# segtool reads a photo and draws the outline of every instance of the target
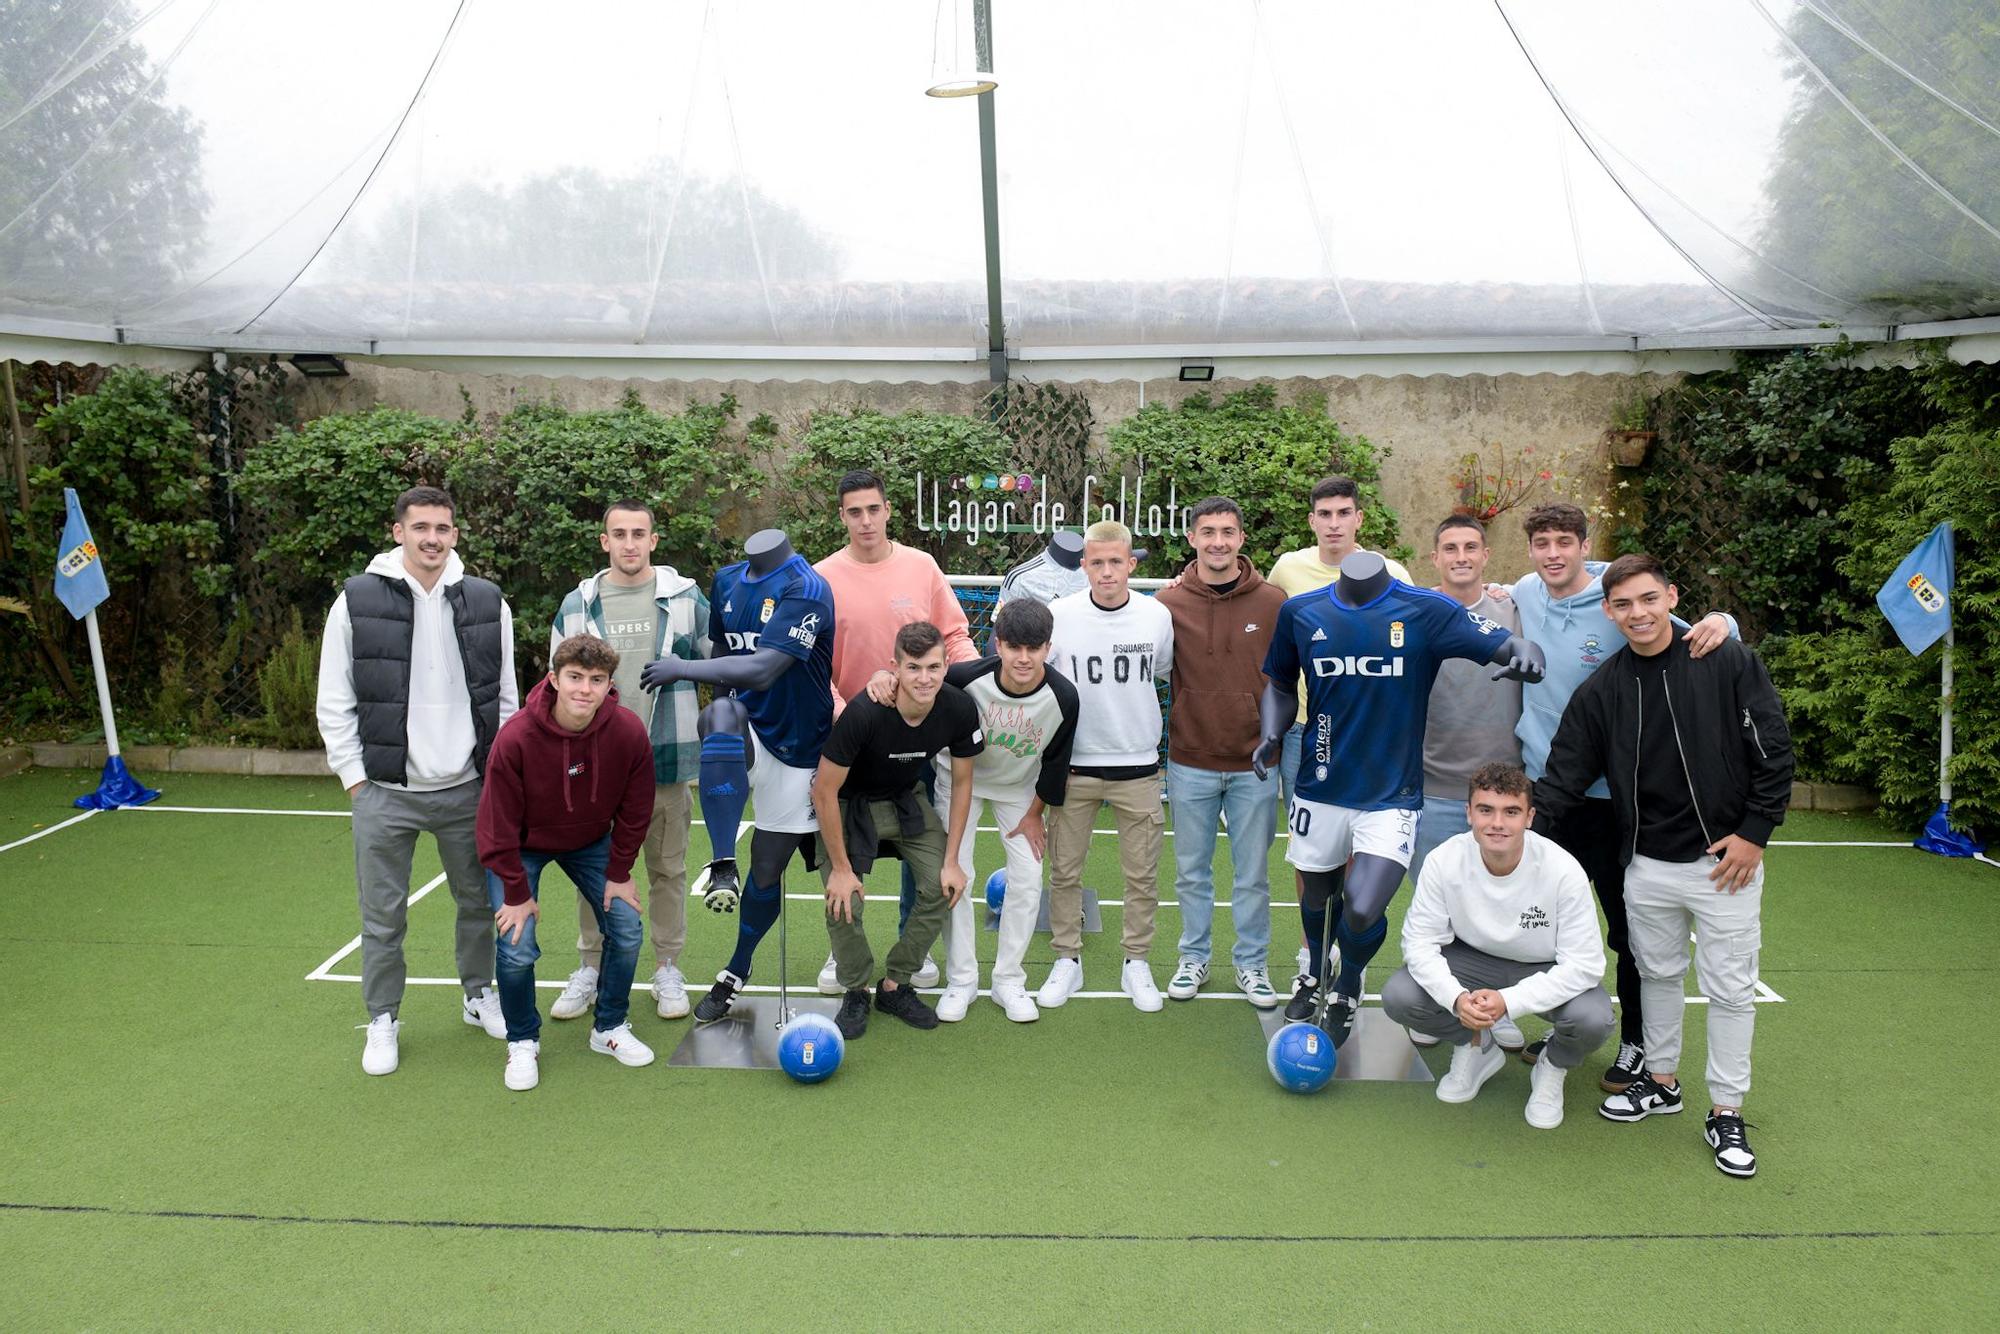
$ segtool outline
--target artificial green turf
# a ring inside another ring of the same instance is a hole
[[[1343,1082],[1309,1099],[1281,1093],[1266,1076],[1255,1018],[1241,1002],[1205,1001],[1142,1017],[1120,1000],[1079,1000],[1029,1026],[1011,1025],[983,998],[963,1025],[918,1034],[880,1016],[829,1084],[801,1089],[774,1073],[668,1068],[680,1032],[635,995],[634,1022],[663,1059],[634,1072],[585,1052],[586,1022],[545,1024],[542,1087],[524,1096],[502,1089],[500,1045],[459,1021],[455,986],[412,987],[404,1005],[403,1069],[385,1080],[359,1074],[359,987],[303,978],[356,933],[348,833],[341,819],[115,812],[0,855],[0,973],[5,979],[0,1205],[85,1206],[94,1214],[0,1209],[8,1327],[509,1327],[573,1321],[764,1327],[1210,1327],[1280,1321],[1382,1327],[1603,1326],[1660,1304],[1682,1322],[1747,1328],[1977,1325],[1995,1288],[1995,1162],[1981,1094],[1994,1067],[1972,1016],[1995,981],[2000,869],[1894,849],[1773,849],[1762,976],[1786,1003],[1761,1006],[1751,1118],[1764,1173],[1752,1183],[1723,1179],[1700,1141],[1701,1008],[1688,1011],[1689,1115],[1619,1127],[1594,1116],[1593,1078],[1571,1076],[1566,1124],[1545,1134],[1522,1122],[1527,1070],[1513,1063],[1469,1106],[1438,1105],[1429,1085]],[[171,804],[339,809],[330,781],[172,776]],[[35,772],[0,781],[0,843],[57,818],[94,775]],[[450,977],[450,899],[441,889],[411,910],[411,975]],[[691,906],[685,966],[697,989],[727,954],[736,922]],[[826,947],[816,904],[791,903],[790,981],[809,989]],[[556,873],[545,882],[544,979],[573,967],[567,895]],[[1781,838],[1897,839],[1873,819],[1798,815]],[[1085,944],[1087,985],[1115,989],[1118,917]],[[1273,973],[1288,975],[1296,912],[1274,911]],[[790,1236],[546,1230],[573,1226],[807,1232]],[[1114,839],[1094,843],[1087,882],[1116,886]],[[1164,908],[1152,957],[1165,978],[1181,921]],[[507,1231],[386,1226],[388,1220],[525,1225]],[[870,904],[878,945],[887,945],[894,905]],[[1394,936],[1369,975],[1374,991],[1395,964]],[[774,978],[776,935],[760,950],[757,983]],[[1229,913],[1217,911],[1214,956],[1227,962]],[[1032,986],[1050,959],[1041,936],[1028,956]],[[160,1217],[175,1210],[302,1222]],[[1273,853],[1276,898],[1289,902],[1289,874]],[[998,859],[990,834],[981,843],[980,878]],[[871,878],[871,892],[894,892],[891,867]]]

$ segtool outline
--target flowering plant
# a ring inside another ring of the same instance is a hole
[[[1536,467],[1534,446],[1524,446],[1511,456],[1505,442],[1494,442],[1486,450],[1469,452],[1461,457],[1451,479],[1459,493],[1459,512],[1470,514],[1484,523],[1525,503],[1542,484],[1552,480],[1552,470]]]

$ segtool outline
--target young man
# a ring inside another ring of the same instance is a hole
[[[1491,763],[1519,763],[1520,748],[1515,732],[1521,714],[1521,682],[1504,678],[1497,681],[1484,665],[1456,658],[1441,665],[1430,695],[1424,745],[1424,800],[1408,874],[1411,885],[1419,884],[1424,863],[1431,850],[1469,828],[1464,794],[1475,772]],[[1518,615],[1511,601],[1496,600],[1486,593],[1483,578],[1489,557],[1484,525],[1469,515],[1451,515],[1436,526],[1431,560],[1441,580],[1437,589],[1471,611],[1513,631],[1519,631]],[[1504,1015],[1491,1028],[1501,1049],[1519,1052],[1526,1040],[1512,1018]],[[1411,1039],[1423,1047],[1436,1044],[1436,1036],[1413,1029]]]
[[[538,1085],[540,1017],[534,1000],[539,884],[544,867],[554,862],[568,876],[597,921],[603,966],[589,1048],[634,1068],[651,1064],[655,1053],[634,1035],[627,1018],[642,929],[631,871],[649,827],[654,801],[652,741],[636,714],[618,706],[614,678],[620,657],[604,640],[583,633],[564,639],[552,656],[550,673],[530,693],[523,709],[499,732],[478,814],[478,843],[498,938],[498,985],[507,1025],[506,1087],[522,1092]]]
[[[964,612],[932,556],[893,541],[887,533],[893,514],[881,476],[864,468],[844,473],[837,485],[839,514],[848,535],[847,546],[817,562],[814,567],[832,589],[841,628],[833,659],[833,685],[840,698],[851,701],[864,693],[873,674],[892,667],[895,636],[904,625],[925,620],[940,630],[948,663],[965,662],[978,658]],[[904,863],[899,926],[908,920],[916,889],[909,864]],[[824,994],[839,994],[834,958],[829,956],[818,980]],[[917,976],[917,986],[928,987],[938,982],[937,964],[926,955]]]
[[[945,922],[946,912],[962,898],[968,878],[959,858],[973,792],[973,760],[984,747],[977,709],[968,696],[945,683],[946,662],[940,630],[926,621],[903,625],[893,643],[898,702],[886,706],[863,694],[847,704],[826,743],[811,792],[819,830],[819,858],[826,889],[827,921],[844,999],[835,1021],[844,1037],[854,1039],[865,1033],[875,961],[862,925],[863,876],[889,847],[915,873],[916,907],[902,926],[874,998],[874,1007],[922,1030],[936,1027],[939,1017],[912,986],[912,976]],[[931,756],[947,749],[951,754],[952,797],[944,824],[922,791],[921,774]]]
[[[1534,790],[1539,817],[1558,824],[1581,809],[1596,776],[1607,775],[1620,859],[1625,861],[1624,901],[1644,999],[1646,1070],[1599,1107],[1605,1118],[1627,1122],[1682,1110],[1678,1076],[1690,929],[1699,981],[1707,999],[1707,1084],[1712,1104],[1704,1131],[1720,1171],[1745,1178],[1757,1171],[1741,1110],[1749,1088],[1765,845],[1788,811],[1793,768],[1788,729],[1779,698],[1760,660],[1737,641],[1726,640],[1707,656],[1696,659],[1671,615],[1679,595],[1654,557],[1630,554],[1613,561],[1602,577],[1603,608],[1626,642],[1574,694],[1550,745],[1546,772]]]
[[[1533,817],[1530,781],[1516,764],[1489,763],[1472,774],[1464,813],[1470,828],[1440,843],[1419,877],[1401,929],[1405,964],[1382,989],[1384,1011],[1400,1024],[1456,1045],[1449,1071],[1436,1088],[1441,1102],[1469,1102],[1507,1060],[1493,1030],[1527,1012],[1546,1016],[1555,1032],[1532,1072],[1525,1117],[1537,1129],[1554,1129],[1563,1119],[1563,1076],[1597,1049],[1613,1026],[1610,1001],[1600,984],[1605,964],[1594,902],[1581,866],[1566,851],[1529,830]]]
[[[455,955],[464,996],[463,1020],[500,1039],[506,1034],[500,1003],[491,986],[495,945],[474,835],[482,778],[494,739],[517,705],[510,610],[494,583],[468,576],[454,549],[458,533],[452,499],[436,487],[414,487],[395,501],[391,532],[398,546],[373,558],[365,573],[348,580],[329,613],[321,651],[317,714],[329,764],[350,795],[362,937],[363,999],[370,1017],[361,1065],[368,1075],[389,1075],[399,1064],[399,1009],[407,974],[402,950],[417,835],[428,831],[435,840],[457,910]]]
[[[652,743],[655,796],[644,848],[649,887],[646,915],[657,960],[650,987],[661,1019],[686,1017],[690,1006],[678,960],[686,939],[686,860],[691,822],[690,782],[698,775],[700,741],[697,733],[698,697],[693,682],[678,681],[654,695],[640,686],[644,664],[669,652],[690,660],[710,657],[708,602],[693,582],[670,566],[651,563],[659,538],[650,506],[635,500],[620,500],[607,509],[598,541],[610,560],[609,567],[584,580],[563,600],[551,628],[550,655],[571,635],[591,634],[609,643],[619,656],[615,680],[618,702],[648,728]],[[591,904],[579,900],[579,964],[549,1012],[557,1020],[573,1019],[592,1008],[600,974],[602,939]]]
[[[1487,589],[1511,598],[1519,610],[1521,633],[1543,647],[1548,659],[1548,675],[1538,688],[1524,693],[1518,730],[1524,766],[1533,780],[1543,775],[1552,736],[1573,694],[1620,644],[1617,630],[1605,613],[1598,577],[1605,565],[1587,560],[1588,529],[1584,512],[1573,504],[1558,502],[1534,507],[1524,521],[1534,570],[1508,589]],[[1627,942],[1623,860],[1613,833],[1617,824],[1603,776],[1595,776],[1582,806],[1546,831],[1583,865],[1596,893],[1607,924],[1606,941],[1613,958],[1621,1022],[1619,1051],[1599,1080],[1606,1092],[1620,1092],[1643,1068],[1645,1031],[1639,975]],[[1698,658],[1736,633],[1733,618],[1712,612],[1688,633],[1689,650]],[[1540,1045],[1529,1044],[1522,1057],[1531,1062],[1539,1055]]]
[[[1059,1007],[1081,987],[1082,872],[1099,807],[1108,804],[1116,816],[1119,856],[1124,876],[1121,989],[1142,1012],[1158,1012],[1164,1005],[1148,963],[1158,899],[1157,874],[1165,820],[1159,789],[1159,751],[1163,722],[1156,682],[1170,677],[1174,660],[1174,618],[1156,599],[1131,594],[1129,581],[1134,563],[1129,529],[1106,519],[1085,530],[1084,563],[1089,589],[1054,601],[1051,661],[1075,685],[1079,696],[1078,724],[1066,797],[1055,822],[1051,863],[1051,943],[1056,959],[1037,999],[1042,1009]]]
[[[1177,873],[1175,885],[1183,919],[1178,964],[1166,994],[1176,1000],[1193,1000],[1209,976],[1214,892],[1213,862],[1219,819],[1226,818],[1232,867],[1231,905],[1235,931],[1232,953],[1238,989],[1260,1010],[1280,1003],[1266,971],[1270,928],[1269,851],[1276,832],[1278,788],[1253,774],[1249,757],[1259,741],[1256,702],[1262,688],[1262,667],[1286,593],[1264,580],[1241,552],[1245,537],[1241,509],[1232,499],[1211,496],[1191,508],[1188,540],[1195,554],[1177,584],[1161,591],[1156,600],[1171,613],[1176,650],[1172,678],[1172,707],[1168,719],[1168,789],[1173,808]]]

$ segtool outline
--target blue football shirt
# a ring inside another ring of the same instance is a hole
[[[730,564],[717,573],[710,594],[710,637],[719,656],[752,653],[761,648],[773,648],[798,660],[765,690],[737,692],[762,743],[781,762],[796,768],[815,768],[832,723],[831,680],[835,626],[833,594],[827,581],[796,554],[761,578],[753,577],[747,561]]]
[[[1351,607],[1338,598],[1335,584],[1290,598],[1282,606],[1262,671],[1281,685],[1296,682],[1302,670],[1307,678],[1307,721],[1295,791],[1307,800],[1359,810],[1421,809],[1423,797],[1423,748],[1429,697],[1440,664],[1449,657],[1489,660],[1511,631],[1466,609],[1448,596],[1391,579],[1389,588],[1365,606]]]

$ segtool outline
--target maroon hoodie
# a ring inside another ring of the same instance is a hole
[[[546,854],[584,849],[611,832],[612,841],[606,875],[611,882],[628,879],[650,822],[654,796],[652,745],[646,729],[633,712],[621,708],[615,686],[583,732],[572,732],[554,720],[555,691],[546,677],[533,687],[521,709],[500,728],[491,750],[476,819],[477,850],[481,863],[503,882],[506,904],[526,903],[531,896],[520,853],[523,848]]]

